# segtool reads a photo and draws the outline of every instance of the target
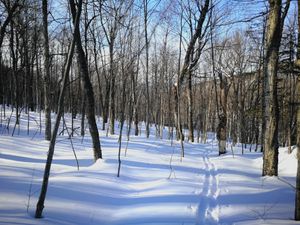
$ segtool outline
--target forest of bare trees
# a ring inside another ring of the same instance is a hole
[[[130,131],[134,129],[134,134],[149,137],[149,127],[155,127],[157,138],[163,138],[163,130],[168,129],[168,139],[176,139],[181,142],[182,157],[184,157],[184,142],[197,142],[206,143],[208,132],[215,132],[219,145],[219,154],[226,153],[228,143],[234,144],[242,143],[243,148],[263,152],[264,163],[262,175],[278,176],[278,146],[288,146],[291,153],[292,146],[300,144],[299,132],[300,116],[298,107],[299,91],[299,25],[300,15],[297,9],[300,1],[282,0],[255,1],[189,0],[61,0],[57,1],[21,0],[0,0],[0,85],[1,123],[11,115],[6,109],[10,105],[17,119],[11,134],[16,136],[19,126],[19,117],[21,112],[26,112],[29,116],[32,111],[45,112],[45,123],[39,122],[40,132],[44,132],[46,140],[51,141],[47,163],[51,163],[59,122],[64,113],[71,113],[73,119],[80,118],[82,122],[80,128],[72,127],[72,135],[85,135],[86,123],[93,140],[94,161],[103,156],[98,129],[106,130],[107,135],[115,135],[116,120],[121,127],[120,142],[123,127],[127,129],[127,139],[130,140]],[[300,179],[298,177],[295,219],[300,220]],[[58,121],[51,130],[51,112],[56,113]],[[43,199],[37,207],[36,217],[41,217],[43,208]],[[101,127],[97,127],[96,120],[101,117]],[[50,165],[45,173],[44,180],[49,176]],[[146,132],[141,132],[142,124],[145,124]]]

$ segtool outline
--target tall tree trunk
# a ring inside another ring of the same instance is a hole
[[[300,103],[298,102],[296,103],[297,105],[297,162],[298,164],[297,169],[296,186],[296,190],[295,209],[295,220],[300,220]],[[296,87],[297,93],[296,95],[299,102],[300,97],[300,78],[298,75],[297,80],[297,82]],[[298,63],[298,67],[300,70],[300,58],[297,59]],[[298,0],[298,6],[300,6],[300,0]],[[297,17],[300,19],[300,16]],[[298,48],[300,51],[299,47]]]
[[[85,122],[86,106],[86,97],[84,89],[83,84],[81,84],[80,87],[82,93],[81,106],[81,129],[80,133],[83,138],[85,135]]]
[[[139,74],[140,64],[140,54],[138,54],[137,60],[136,69],[134,73],[132,73],[132,77],[133,95],[133,118],[134,122],[135,136],[138,136],[139,132],[139,116],[138,112],[139,96],[137,90],[137,83]],[[138,43],[138,49],[140,49],[140,40]]]
[[[1,49],[2,45],[6,31],[7,26],[9,25],[14,16],[16,12],[20,7],[21,5],[19,1],[20,0],[15,0],[12,6],[10,3],[10,1],[7,2],[9,3],[5,5],[7,13],[7,17],[2,22],[4,22],[0,24],[0,47]]]
[[[181,60],[182,46],[182,42],[183,24],[183,11],[180,15],[180,26],[179,43],[179,47],[178,66],[177,70],[178,75],[177,82],[177,86],[173,87],[174,90],[173,90],[175,102],[174,113],[174,118],[176,130],[176,139],[181,141],[182,142],[184,140],[181,123],[180,116],[180,100],[178,94],[178,90],[179,80],[181,68]],[[182,5],[181,4],[181,9],[183,9]],[[182,151],[183,152],[184,152],[183,148]]]
[[[125,117],[126,92],[127,78],[128,77],[127,71],[124,71],[124,68],[122,68],[122,79],[123,85],[122,83],[121,101],[121,105],[120,125],[120,129],[118,143],[119,141],[118,158],[118,170],[117,177],[121,176],[120,175],[121,165],[121,154],[122,138],[122,134],[124,125]]]
[[[285,10],[282,15],[281,9],[282,7],[282,0],[269,0],[270,7],[269,14],[266,37],[266,67],[265,74],[266,90],[264,90],[265,98],[265,107],[267,111],[265,120],[266,124],[264,144],[263,151],[264,149],[263,160],[263,167],[262,176],[278,176],[278,150],[279,146],[278,139],[278,130],[279,112],[277,94],[277,78],[278,68],[279,50],[282,34],[283,25],[284,21],[289,5],[290,0],[286,4]]]
[[[115,131],[114,129],[115,121],[115,82],[116,76],[115,78],[114,61],[114,46],[115,36],[111,37],[109,45],[110,64],[110,92],[109,111],[109,117],[110,125],[109,123],[110,129],[110,134],[113,135],[114,135]]]
[[[264,90],[266,89],[265,84],[266,86],[265,77],[266,65],[264,47],[265,49],[265,42],[266,24],[266,18],[264,18],[263,29],[262,41],[262,45],[260,51],[260,69],[259,80],[260,78],[262,83],[261,86],[262,90],[261,103],[261,109],[262,113],[261,120],[261,136],[260,140],[261,144],[261,152],[263,152],[264,142],[264,137],[266,125],[265,122],[265,117],[266,112],[265,103],[265,99]]]
[[[105,125],[108,121],[108,117],[109,105],[109,100],[110,88],[110,84],[109,79],[106,79],[105,97],[104,102],[104,106],[102,114],[103,118],[102,130],[105,130]]]
[[[297,168],[296,187],[295,207],[295,220],[299,221],[300,219],[300,102],[299,104],[300,96],[300,78],[299,74],[298,74],[296,82],[296,96],[297,102],[295,103],[297,107],[297,115],[296,119],[297,123],[297,161],[298,165]],[[297,57],[296,66],[299,71],[300,69],[300,7],[300,0],[298,0],[298,34],[297,53]]]
[[[44,44],[43,42],[44,52],[44,93],[45,116],[45,137],[46,141],[51,139],[51,117],[50,96],[50,59],[49,48],[48,27],[48,0],[43,0],[42,2],[43,22],[43,36]]]
[[[184,135],[182,131],[180,116],[179,117],[180,113],[179,99],[180,95],[179,97],[178,92],[179,94],[178,90],[179,90],[178,86],[174,85],[173,88],[173,93],[175,102],[174,109],[174,117],[176,122],[177,120],[177,124],[176,124],[178,132],[179,132],[179,138],[181,146],[181,157],[184,157],[184,145],[183,143],[184,139]]]
[[[95,32],[95,27],[93,27],[92,38],[93,36],[93,50],[94,54],[95,68],[97,76],[98,88],[99,89],[98,91],[100,107],[100,110],[103,116],[103,114],[104,110],[103,97],[101,84],[100,73],[98,63],[98,56],[96,46],[96,36],[94,32]],[[105,117],[101,117],[103,118]],[[105,124],[104,122],[103,124]]]
[[[146,137],[149,138],[150,132],[150,109],[150,102],[149,83],[149,49],[148,30],[148,1],[150,0],[145,0],[143,1],[144,7],[144,28],[145,42],[146,60],[146,69],[145,73],[146,87]]]
[[[219,119],[219,123],[217,129],[217,137],[219,144],[219,155],[222,154],[226,153],[226,149],[227,129],[227,104],[228,90],[229,90],[227,78],[225,77],[220,73],[219,72],[220,88],[220,106],[218,114]]]
[[[200,13],[198,18],[196,22],[196,26],[194,31],[192,27],[192,23],[190,23],[191,33],[191,38],[188,44],[184,60],[183,66],[180,72],[178,77],[177,94],[177,98],[174,100],[179,101],[179,97],[184,79],[188,79],[189,86],[187,90],[191,93],[188,93],[189,97],[188,102],[188,113],[190,133],[189,137],[192,142],[194,139],[193,131],[192,110],[192,104],[191,81],[191,73],[193,69],[197,64],[201,55],[202,50],[204,46],[201,44],[197,45],[197,41],[199,44],[204,36],[204,35],[207,30],[205,26],[205,22],[207,17],[207,12],[208,14],[210,0],[205,0],[201,6],[201,11],[200,8],[200,4],[199,7]],[[180,104],[178,102],[176,103],[177,109],[177,121],[180,116],[179,110]],[[180,128],[180,126],[177,127]],[[193,12],[188,12],[191,13]],[[181,137],[182,139],[182,134]]]
[[[83,83],[85,92],[85,96],[87,100],[87,111],[86,113],[89,125],[89,130],[92,138],[93,146],[94,159],[95,161],[100,158],[102,158],[102,154],[99,136],[98,130],[95,117],[95,104],[93,88],[89,77],[88,71],[88,67],[84,51],[82,45],[80,33],[80,29],[76,29],[74,33],[74,37],[76,46],[77,54],[77,58],[80,68],[80,73],[81,79]],[[76,11],[74,0],[70,0],[70,6],[73,19],[74,24],[75,23]]]
[[[187,92],[188,98],[188,118],[189,136],[189,141],[194,142],[194,134],[193,117],[193,111],[192,88],[192,71],[189,71],[188,80],[188,90],[187,88],[188,94]]]
[[[65,66],[63,79],[63,83],[61,89],[58,102],[58,108],[57,117],[54,126],[53,132],[51,136],[46,164],[45,167],[43,181],[41,190],[38,202],[36,207],[35,218],[41,218],[44,207],[44,203],[46,196],[48,186],[48,182],[50,173],[51,166],[54,153],[55,144],[59,126],[61,118],[63,114],[64,102],[64,97],[66,89],[70,69],[75,46],[75,33],[79,33],[79,24],[82,2],[82,0],[79,0],[78,5],[77,13],[75,17],[74,27],[75,31],[74,32],[74,36],[69,50],[67,60]],[[74,1],[70,0],[70,6],[72,1],[74,5]]]
[[[16,110],[15,112],[16,114],[16,120],[12,134],[13,137],[15,130],[15,129],[18,124],[19,126],[19,107],[20,103],[19,88],[19,75],[17,69],[18,71],[18,59],[19,41],[19,37],[17,32],[15,38],[14,31],[14,24],[11,20],[10,26],[11,25],[10,29],[11,27],[10,34],[11,34],[10,41],[10,46],[12,61],[12,66],[13,68],[12,73],[14,80],[15,85],[14,88],[14,102]]]

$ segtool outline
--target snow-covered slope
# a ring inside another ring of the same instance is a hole
[[[43,136],[36,132],[39,124],[32,119],[30,125],[31,129],[28,136],[26,132],[27,115],[23,113],[19,136],[16,130],[14,137],[10,137],[14,121],[12,120],[9,134],[6,129],[6,120],[1,124],[0,131],[0,224],[125,224],[277,224],[300,224],[293,221],[294,201],[294,189],[288,184],[295,185],[296,161],[295,152],[289,156],[286,149],[280,149],[280,180],[274,177],[261,177],[262,162],[260,153],[251,153],[247,151],[243,156],[238,147],[234,148],[234,158],[231,153],[220,157],[217,153],[217,147],[213,139],[209,140],[208,144],[196,144],[185,143],[185,156],[181,162],[180,153],[180,145],[176,141],[162,140],[152,136],[148,140],[144,136],[143,130],[141,136],[137,137],[132,136],[128,144],[127,153],[125,157],[126,138],[123,139],[121,177],[117,177],[117,164],[118,140],[117,136],[105,137],[105,131],[101,131],[100,135],[104,159],[93,163],[93,154],[91,148],[91,140],[89,136],[83,138],[76,136],[72,139],[79,162],[80,168],[78,172],[70,142],[67,136],[59,136],[57,143],[50,178],[43,219],[33,219],[35,207],[39,195],[48,147],[48,142],[43,140]],[[30,116],[38,121],[37,113]],[[65,117],[68,125],[71,119]]]

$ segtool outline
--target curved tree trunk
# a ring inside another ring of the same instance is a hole
[[[67,60],[65,66],[63,78],[63,82],[60,93],[58,103],[58,108],[57,117],[55,122],[53,131],[50,142],[49,147],[44,173],[42,186],[38,202],[36,207],[35,218],[42,218],[42,214],[44,207],[44,202],[46,197],[50,172],[53,157],[54,153],[55,144],[59,126],[61,118],[63,114],[64,102],[64,97],[69,76],[69,73],[74,52],[75,46],[75,34],[68,53],[68,55]],[[74,20],[74,30],[75,28],[74,34],[76,31],[76,29],[79,33],[79,23],[81,10],[82,0],[79,0],[78,8],[77,13]],[[71,0],[70,3],[71,5]]]
[[[87,109],[86,114],[88,121],[89,125],[89,129],[92,139],[93,145],[94,159],[95,161],[100,158],[102,158],[102,154],[99,136],[98,130],[95,117],[95,104],[93,88],[89,77],[88,71],[88,67],[84,51],[82,45],[80,33],[80,29],[76,29],[74,33],[74,37],[77,50],[77,58],[80,68],[80,76],[84,86],[85,95],[87,100]],[[73,22],[75,22],[75,20],[76,10],[74,0],[70,0],[70,2],[71,11],[73,18]]]

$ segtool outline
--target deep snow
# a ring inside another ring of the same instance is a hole
[[[91,138],[87,135],[83,139],[79,136],[75,135],[72,139],[77,156],[79,160],[80,170],[78,171],[67,133],[58,137],[51,172],[43,219],[33,219],[35,207],[39,195],[49,142],[43,140],[43,136],[36,132],[38,128],[38,114],[31,113],[30,132],[28,136],[26,130],[28,116],[22,113],[20,132],[16,131],[13,138],[11,134],[14,123],[14,116],[11,120],[9,134],[6,128],[8,116],[0,125],[0,224],[125,224],[237,224],[241,225],[256,224],[300,224],[293,221],[295,189],[290,185],[295,186],[296,162],[296,149],[289,155],[284,147],[280,149],[279,169],[280,179],[273,177],[261,177],[261,170],[262,164],[261,153],[252,153],[248,151],[242,156],[239,146],[234,147],[234,158],[230,151],[225,156],[218,156],[217,147],[212,134],[207,144],[185,143],[185,156],[181,162],[180,153],[180,146],[178,142],[154,137],[155,128],[152,126],[152,134],[149,139],[145,138],[143,129],[139,137],[130,136],[126,158],[124,154],[126,144],[126,126],[125,128],[122,149],[122,158],[121,177],[117,177],[118,135],[106,137],[106,131],[100,131],[100,135],[104,159],[93,163],[93,154],[91,148]],[[70,118],[66,116],[67,125],[70,125]]]

